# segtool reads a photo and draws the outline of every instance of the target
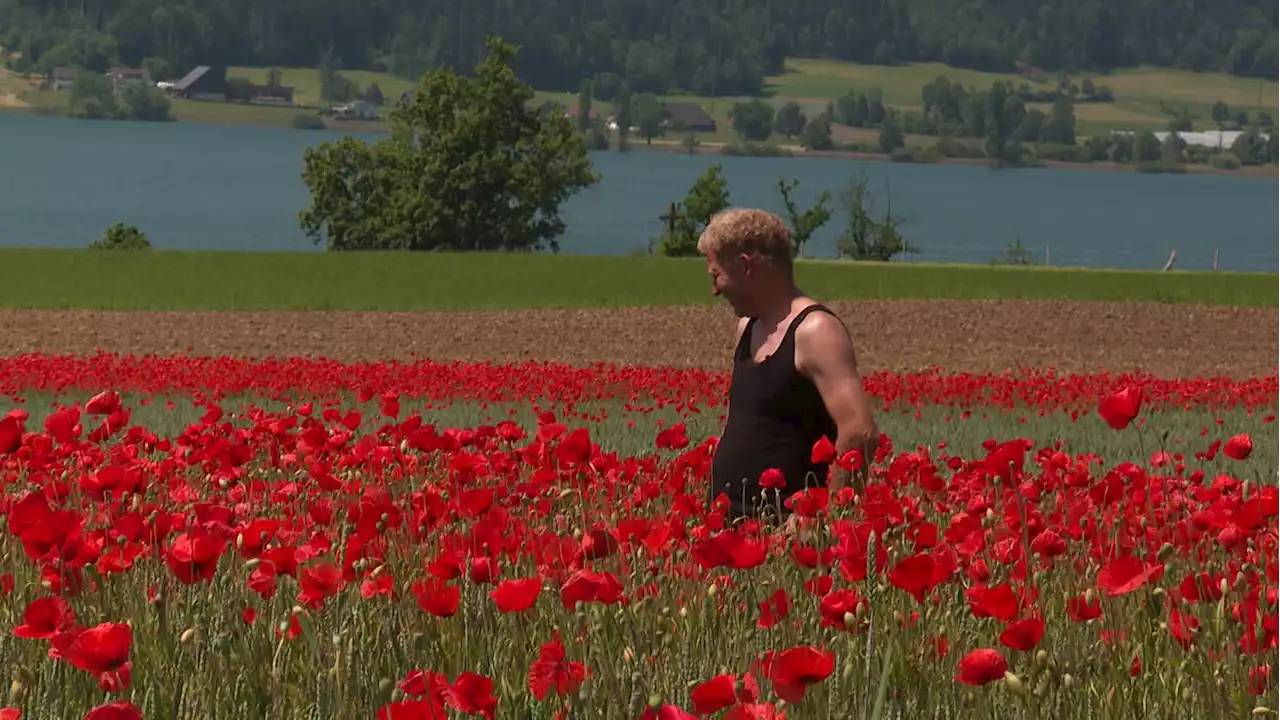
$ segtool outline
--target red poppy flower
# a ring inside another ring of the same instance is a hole
[[[1099,588],[1109,596],[1119,596],[1136,590],[1152,579],[1162,574],[1164,568],[1160,565],[1150,564],[1132,556],[1123,556],[1111,560],[1098,571],[1097,580]]]
[[[102,623],[94,627],[86,629],[77,629],[60,633],[52,637],[50,643],[62,658],[78,668],[97,675],[118,671],[128,663],[132,639],[132,628],[126,623]]]
[[[694,712],[701,714],[710,714],[731,706],[736,702],[736,677],[731,674],[721,674],[699,684],[691,692],[690,698],[692,702]]]
[[[930,553],[920,553],[903,559],[897,562],[889,573],[889,579],[891,584],[911,594],[918,603],[923,603],[925,595],[937,584],[935,569],[935,561]]]
[[[1250,435],[1246,433],[1242,433],[1234,436],[1229,439],[1223,447],[1223,452],[1229,457],[1235,460],[1240,461],[1246,460],[1251,454],[1253,450],[1253,443]]]
[[[460,597],[460,588],[455,585],[449,585],[435,577],[429,580],[420,580],[412,583],[410,589],[416,598],[419,606],[425,612],[440,617],[449,617],[455,614],[458,608]]]
[[[1025,652],[1032,650],[1038,645],[1044,634],[1045,626],[1043,619],[1038,616],[1010,623],[999,636],[1002,644],[1009,648]]]
[[[120,700],[93,708],[85,715],[83,720],[143,720],[143,716],[140,710],[131,703],[125,700]]]
[[[74,626],[76,615],[65,599],[57,596],[38,598],[27,605],[23,612],[23,623],[13,628],[13,634],[19,637],[34,639],[46,639]]]
[[[793,648],[774,654],[769,665],[769,676],[772,681],[774,692],[778,697],[793,703],[802,702],[808,687],[821,682],[831,675],[835,667],[835,657],[833,653],[806,646]]]
[[[564,647],[559,633],[555,632],[551,641],[541,646],[538,659],[533,662],[528,671],[528,683],[530,691],[538,700],[543,700],[553,688],[557,696],[562,697],[573,693],[590,676],[590,672],[582,662],[567,661]]]
[[[1143,398],[1143,392],[1141,386],[1130,386],[1104,398],[1098,408],[1098,413],[1110,427],[1116,430],[1121,430],[1127,427],[1137,416],[1140,412]]]
[[[1004,657],[999,651],[990,648],[973,650],[963,657],[959,664],[959,671],[955,678],[960,682],[971,685],[980,686],[1003,678],[1007,668],[1007,662]]]
[[[500,612],[507,613],[523,611],[533,607],[542,588],[542,579],[537,577],[518,579],[510,579],[499,582],[494,590],[489,593]]]

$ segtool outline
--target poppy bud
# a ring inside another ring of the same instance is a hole
[[[656,694],[651,694],[648,700],[648,704],[650,708],[657,709],[662,705],[662,699],[660,695]]]
[[[180,644],[188,644],[194,640],[196,635],[196,630],[194,627],[186,630],[182,633],[179,640]]]
[[[392,692],[394,688],[394,684],[392,680],[384,677],[379,680],[377,688],[380,694],[386,694]]]
[[[1009,690],[1019,695],[1023,695],[1026,693],[1026,689],[1020,678],[1016,675],[1008,671],[1006,671],[1004,675],[1004,681]]]
[[[846,628],[855,625],[857,619],[854,613],[850,612],[845,612],[843,616],[843,623]]]
[[[252,572],[258,568],[262,561],[258,558],[252,558],[247,561],[243,564],[244,569],[248,572]]]
[[[1041,649],[1036,652],[1035,661],[1036,665],[1043,667],[1048,666],[1049,656],[1048,651]]]
[[[1174,547],[1170,542],[1165,542],[1159,549],[1157,553],[1157,559],[1162,562],[1166,562],[1171,555],[1176,551]]]
[[[713,598],[718,594],[718,586],[713,583],[708,587],[707,596]]]
[[[1087,589],[1084,594],[1084,600],[1086,605],[1093,605],[1097,600],[1097,593],[1095,589],[1091,587]]]
[[[1071,688],[1074,684],[1075,680],[1073,676],[1069,674],[1064,674],[1062,677],[1062,683],[1064,688]]]
[[[1229,586],[1225,577],[1219,581],[1219,587],[1220,593],[1225,594],[1228,592]]]
[[[1258,715],[1271,714],[1275,713],[1275,711],[1263,706],[1259,706],[1254,708],[1251,712],[1252,715]]]

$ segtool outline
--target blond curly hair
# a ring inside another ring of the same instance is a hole
[[[757,256],[781,268],[790,269],[792,265],[792,246],[789,228],[778,215],[763,210],[746,208],[731,208],[720,212],[712,217],[699,239],[697,247],[699,252],[709,257],[722,258],[743,254]]]

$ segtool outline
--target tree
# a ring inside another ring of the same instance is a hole
[[[118,111],[124,118],[148,121],[161,121],[170,120],[170,101],[163,91],[156,87],[136,83],[127,85],[120,94],[120,102],[118,106]]]
[[[1221,127],[1231,119],[1231,112],[1229,107],[1224,101],[1218,100],[1212,107],[1211,114],[1213,121]]]
[[[411,100],[391,111],[392,137],[369,144],[351,137],[305,149],[303,178],[312,194],[311,205],[300,213],[301,226],[316,243],[326,238],[329,250],[558,250],[557,238],[565,228],[558,207],[574,193],[597,182],[582,136],[560,110],[546,113],[530,106],[535,93],[516,79],[510,68],[518,49],[495,37],[486,42],[488,53],[468,78],[442,67],[424,74]]]
[[[793,246],[793,257],[800,257],[806,244],[812,236],[814,232],[830,220],[832,213],[827,204],[830,200],[830,193],[825,190],[821,193],[815,205],[803,211],[799,210],[792,194],[799,182],[793,179],[789,182],[781,176],[778,181],[778,187],[785,209]]]
[[[799,138],[802,147],[808,150],[824,151],[834,148],[834,142],[832,136],[831,126],[828,114],[824,112],[820,114],[806,124]]]
[[[774,115],[774,108],[769,104],[758,98],[750,101],[736,103],[731,107],[730,116],[734,131],[745,141],[763,141],[768,139],[772,130]]]
[[[1250,129],[1237,137],[1230,147],[1230,152],[1236,156],[1243,165],[1258,165],[1265,164],[1271,155],[1268,149],[1268,140],[1264,140],[1256,129]]]
[[[112,83],[104,74],[93,72],[79,72],[75,78],[70,100],[71,113],[77,117],[95,119],[103,119],[115,117],[118,111]]]
[[[108,228],[103,237],[89,245],[89,249],[100,250],[121,250],[134,251],[151,249],[151,244],[146,237],[137,227],[117,222]]]
[[[1076,141],[1075,132],[1075,122],[1074,107],[1072,103],[1064,98],[1059,98],[1053,105],[1049,116],[1043,127],[1042,138],[1047,141],[1070,145],[1074,145]]]
[[[892,113],[886,116],[882,124],[882,128],[878,138],[878,142],[881,149],[884,153],[889,153],[905,144],[905,137],[898,124],[896,113]]]
[[[866,94],[859,93],[856,102],[850,124],[855,127],[865,127],[868,123],[871,112],[871,108]]]
[[[359,95],[359,90],[356,83],[341,75],[338,70],[339,63],[333,56],[331,52],[327,52],[322,56],[317,68],[319,77],[321,98],[327,102],[345,102]]]
[[[797,102],[791,101],[778,110],[775,118],[774,131],[785,136],[789,140],[803,131],[806,123],[806,118]]]
[[[1135,138],[1134,145],[1134,153],[1138,162],[1153,162],[1160,159],[1162,150],[1160,142],[1152,132],[1144,129],[1138,132]]]
[[[577,102],[577,125],[580,132],[586,132],[590,129],[591,123],[592,97],[592,89],[590,80],[583,80],[580,86]]]
[[[668,225],[659,241],[658,249],[660,255],[671,257],[697,256],[697,241],[713,215],[729,207],[727,181],[722,174],[723,167],[716,165],[709,168],[695,180],[686,197],[675,209],[675,214],[667,218]]]
[[[650,93],[643,93],[635,96],[632,106],[633,120],[642,136],[646,139],[646,145],[650,145],[652,138],[662,136],[664,132],[663,123],[663,108],[657,96]]]
[[[907,218],[893,214],[891,193],[886,193],[886,208],[883,220],[877,220],[875,208],[878,198],[869,188],[869,180],[864,171],[856,178],[852,178],[841,194],[840,203],[846,217],[846,227],[836,241],[841,257],[850,256],[855,260],[890,261],[894,255],[906,252],[919,252],[919,249],[905,240],[898,229]]]

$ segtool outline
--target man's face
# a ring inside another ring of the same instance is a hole
[[[740,318],[749,315],[748,298],[747,258],[743,257],[724,258],[713,256],[707,256],[708,273],[712,281],[712,295],[724,297]]]

